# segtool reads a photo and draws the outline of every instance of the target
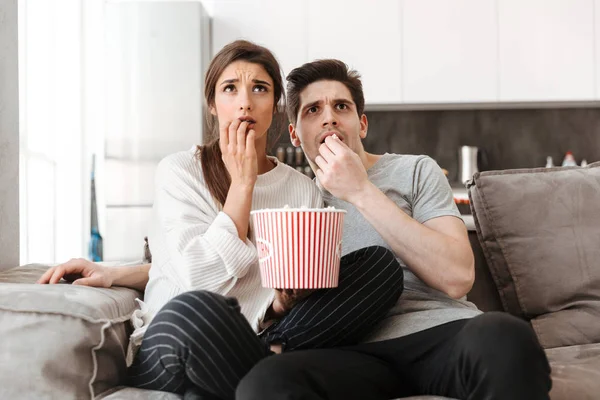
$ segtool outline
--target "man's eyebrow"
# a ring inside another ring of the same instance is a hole
[[[302,107],[302,110],[304,110],[308,108],[310,108],[319,104],[320,104],[320,100],[318,100],[307,104]]]
[[[344,98],[338,98],[333,100],[334,104],[341,103],[355,104],[354,103],[352,100]]]

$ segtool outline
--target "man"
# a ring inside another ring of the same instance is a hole
[[[380,245],[392,250],[404,268],[405,288],[399,302],[364,344],[334,349],[289,352],[262,360],[242,381],[236,393],[238,399],[385,399],[425,394],[438,395],[462,399],[547,399],[551,384],[549,363],[530,326],[524,321],[503,313],[482,313],[471,303],[464,300],[474,281],[474,262],[465,227],[455,206],[450,188],[440,168],[429,157],[387,154],[377,155],[366,152],[361,141],[368,133],[368,121],[363,113],[364,99],[359,75],[338,60],[320,60],[295,68],[287,78],[289,130],[292,143],[303,148],[328,205],[347,210],[343,242],[343,254],[368,245]]]

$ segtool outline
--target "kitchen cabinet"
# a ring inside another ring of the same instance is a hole
[[[169,154],[187,150],[202,142],[203,94],[203,82],[210,51],[209,21],[204,9],[199,2],[107,2],[106,7],[105,37],[106,41],[105,83],[106,105],[104,119],[105,132],[103,154],[100,155],[98,180],[100,216],[104,216],[104,261],[141,259],[144,238],[148,232],[154,198],[154,174],[159,161]]]
[[[362,76],[366,104],[393,104],[402,102],[401,79],[402,70],[401,33],[401,1],[393,0],[381,0],[370,2],[363,0],[309,0],[307,14],[308,37],[307,50],[309,60],[321,58],[337,58],[359,71]]]
[[[235,1],[216,1],[213,6],[212,33],[212,51],[214,55],[225,45],[237,39],[246,39],[269,48],[281,64],[284,76],[288,74],[290,70],[308,61],[306,57],[306,9],[307,5],[304,1],[284,0],[256,0],[248,1],[239,0]]]
[[[403,99],[405,103],[438,103],[487,102],[497,101],[497,24],[495,0],[404,0],[402,16],[403,61]]]
[[[236,38],[246,38],[264,45],[273,51],[283,66],[284,74],[305,62],[320,58],[339,58],[362,74],[366,103],[374,108],[378,105],[402,106],[409,104],[511,103],[589,101],[600,97],[600,64],[594,55],[600,53],[600,30],[595,32],[595,21],[600,21],[600,0],[431,0],[380,0],[374,3],[363,0],[309,0],[305,1],[277,0],[233,0],[213,2],[213,21],[212,54]]]
[[[499,51],[499,101],[517,102],[524,101],[573,101],[592,100],[594,96],[594,0],[498,0]]]

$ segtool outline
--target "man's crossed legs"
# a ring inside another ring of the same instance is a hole
[[[548,393],[551,387],[550,369],[546,356],[529,324],[505,313],[489,312],[473,318],[455,321],[401,338],[338,348],[297,351],[266,358],[251,370],[237,388],[236,399],[244,400],[333,399],[388,399],[425,394],[444,396],[460,399],[487,399],[526,400],[549,399]]]

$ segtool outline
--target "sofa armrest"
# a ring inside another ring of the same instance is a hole
[[[475,281],[471,290],[467,295],[467,300],[473,302],[481,311],[504,311],[497,289],[490,272],[477,235],[476,231],[469,231],[468,236],[474,254],[475,262]]]

